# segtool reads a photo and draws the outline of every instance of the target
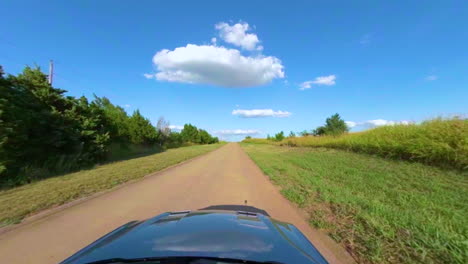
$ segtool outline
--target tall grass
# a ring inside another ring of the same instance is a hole
[[[338,137],[322,136],[324,137],[315,137],[311,136],[305,137],[288,138],[278,142],[274,142],[261,139],[254,139],[246,140],[243,142],[258,143],[267,143],[293,146],[316,147],[322,147],[340,149],[351,151],[378,155],[387,158],[399,159],[422,162],[426,164],[459,169],[468,169],[468,119],[453,118],[451,119],[435,119],[423,122],[420,124],[385,126],[376,128],[362,132],[356,133],[351,133]]]

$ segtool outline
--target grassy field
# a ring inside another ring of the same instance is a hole
[[[468,169],[468,119],[462,119],[455,118],[451,119],[437,119],[426,121],[420,124],[385,126],[357,133],[351,133],[338,137],[325,136],[321,137],[310,136],[306,137],[287,138],[280,142],[268,141],[265,139],[257,139],[245,140],[245,142],[256,143],[267,143],[281,145],[312,147],[323,147],[339,149],[362,153],[373,154],[388,158],[408,160],[421,162],[426,164],[449,168],[464,169]]]
[[[326,230],[332,238],[340,243],[361,263],[468,263],[468,173],[457,170],[448,170],[411,162],[384,159],[368,155],[323,148],[280,147],[274,145],[241,143],[242,147],[271,180],[282,188],[281,193],[309,213],[309,221],[313,226]]]
[[[150,173],[158,171],[170,166],[208,152],[220,147],[223,143],[218,144],[206,145],[200,145],[171,149],[164,152],[143,157],[111,163],[94,168],[47,179],[30,184],[8,190],[0,191],[0,222],[2,226],[18,222],[27,215],[80,198],[111,188],[128,181],[138,179]]]

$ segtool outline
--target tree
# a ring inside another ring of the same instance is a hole
[[[305,131],[300,132],[300,135],[304,137],[309,135],[312,134],[307,131],[307,130],[303,130]]]
[[[157,128],[137,110],[130,117],[122,107],[112,104],[108,98],[95,96],[91,102],[85,97],[76,98],[71,96],[66,96],[66,90],[53,87],[48,83],[47,76],[38,68],[25,67],[22,73],[15,76],[11,75],[5,76],[3,69],[0,64],[0,185],[11,186],[23,184],[45,177],[78,169],[95,164],[111,156],[114,151],[117,157],[121,150],[127,151],[127,155],[135,154],[134,149],[146,151],[150,148],[169,146],[177,147],[189,142],[200,144],[218,143],[219,139],[212,136],[206,131],[187,124],[181,133],[171,132],[169,128],[169,122],[162,118],[158,119]],[[143,145],[144,148],[129,148],[133,145]]]
[[[318,127],[312,131],[312,134],[316,136],[321,136],[326,134],[326,130],[325,126],[320,126]]]
[[[185,124],[180,134],[183,141],[185,142],[198,143],[199,141],[198,130],[196,126],[189,124]]]
[[[340,116],[338,113],[337,113],[326,119],[325,125],[317,127],[313,132],[313,134],[317,136],[326,135],[338,136],[346,132],[348,132],[349,128],[347,126],[345,122]]]
[[[296,136],[296,134],[292,131],[290,131],[290,133],[288,137],[291,138],[297,137]]]
[[[138,109],[132,115],[129,120],[130,136],[131,141],[133,144],[150,146],[156,143],[158,137],[158,133],[156,129],[149,120],[142,116]]]
[[[326,119],[325,130],[325,134],[330,135],[337,136],[342,134],[346,132],[348,132],[349,129],[346,124],[344,120],[342,119],[338,113],[337,113]]]
[[[163,118],[165,117],[160,117],[158,120],[156,127],[156,128],[158,132],[158,142],[160,146],[163,146],[166,142],[171,134],[170,123]]]
[[[277,141],[281,141],[285,138],[284,133],[282,130],[281,132],[280,132],[276,134],[275,135],[275,140]]]
[[[246,136],[245,139],[247,140],[253,138],[250,136]]]

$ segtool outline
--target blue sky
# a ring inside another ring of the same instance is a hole
[[[39,65],[46,71],[49,58],[55,61],[55,86],[68,90],[70,95],[90,97],[94,94],[107,97],[130,112],[138,109],[155,123],[161,115],[177,126],[189,122],[229,140],[241,139],[247,134],[260,137],[280,131],[300,131],[321,125],[328,116],[338,113],[358,130],[391,122],[418,121],[442,115],[468,114],[468,1],[292,1],[272,3],[265,1],[237,1],[224,5],[217,1],[22,1],[3,0],[0,9],[0,63],[8,73],[16,74],[26,65]]]

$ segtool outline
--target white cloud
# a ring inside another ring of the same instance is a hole
[[[315,78],[315,80],[311,81],[306,81],[300,84],[299,87],[300,90],[303,90],[312,88],[312,84],[318,85],[322,85],[331,86],[336,84],[335,79],[336,81],[336,75],[330,75],[328,76],[320,76]]]
[[[278,110],[280,111],[275,111],[271,109],[255,109],[249,110],[237,109],[232,111],[232,115],[238,115],[242,117],[248,118],[265,117],[288,117],[292,114],[290,112],[284,111]]]
[[[132,106],[129,104],[125,104],[124,107],[126,108],[130,108]]]
[[[267,84],[276,78],[284,78],[284,67],[278,58],[271,56],[265,56],[259,55],[254,57],[242,56],[239,50],[209,45],[200,45],[189,44],[185,47],[180,47],[173,50],[173,51],[165,49],[157,52],[153,58],[153,61],[158,71],[154,76],[158,80],[163,81],[189,83],[199,83],[215,85],[226,87],[249,87]]]
[[[155,77],[154,74],[144,73],[143,76],[148,79],[151,79]]]
[[[425,80],[430,81],[434,81],[438,79],[438,76],[436,75],[430,75],[426,77]]]
[[[349,126],[347,127],[351,128],[360,126],[369,127],[374,127],[392,125],[407,125],[412,124],[415,122],[405,120],[397,121],[388,120],[380,119],[376,119],[374,120],[369,120],[361,122],[347,121],[344,122]]]
[[[352,121],[345,121],[346,125],[350,128],[356,127],[357,125],[357,123]]]
[[[184,127],[185,126],[175,125],[169,125],[169,128],[172,130],[179,130],[179,131],[183,129]]]
[[[211,43],[214,45],[216,45],[217,41],[217,39],[218,38],[215,37],[211,38]]]
[[[226,42],[242,48],[248,50],[262,50],[264,46],[256,46],[260,42],[256,34],[250,33],[245,33],[250,30],[249,24],[244,22],[235,24],[231,26],[224,22],[222,22],[215,25],[215,29],[219,30],[219,36]]]
[[[241,129],[236,129],[234,130],[224,130],[216,131],[215,134],[226,136],[243,135],[254,135],[262,133],[258,130],[249,129],[245,130]]]

